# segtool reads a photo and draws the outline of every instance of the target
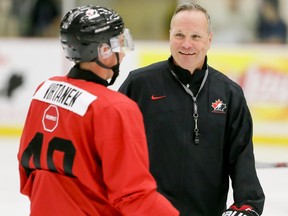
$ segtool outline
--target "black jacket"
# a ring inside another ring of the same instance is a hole
[[[229,187],[229,175],[231,179],[234,192],[234,201],[238,204],[247,204],[253,206],[258,213],[262,213],[265,197],[256,173],[252,139],[252,119],[241,87],[226,76],[213,68],[208,66],[202,70],[196,71],[191,79],[178,67],[172,65],[170,57],[169,61],[163,61],[132,71],[122,85],[119,90],[137,102],[143,114],[147,136],[150,160],[150,169],[158,184],[158,190],[169,199],[174,206],[181,212],[181,216],[221,216],[226,207],[227,196]],[[196,100],[199,115],[197,122],[200,135],[198,145],[195,141],[195,126],[193,98],[185,86],[189,86],[195,97],[201,84],[207,68],[208,68],[208,76]]]

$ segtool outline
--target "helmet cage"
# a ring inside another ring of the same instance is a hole
[[[62,46],[66,53],[66,57],[70,60],[77,62],[85,61],[86,62],[93,61],[99,56],[98,49],[101,44],[106,43],[111,46],[111,38],[114,38],[124,33],[124,24],[121,17],[115,12],[113,10],[102,7],[96,6],[83,6],[74,9],[67,13],[62,20],[60,30],[60,34]],[[128,36],[124,36],[125,40],[130,40]]]
[[[110,41],[110,46],[113,52],[123,52],[130,51],[134,50],[134,45],[132,37],[130,33],[129,29],[125,28],[123,34],[119,35],[120,36],[111,37],[109,41]]]

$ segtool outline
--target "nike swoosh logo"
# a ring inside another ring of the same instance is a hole
[[[152,95],[151,98],[153,100],[157,100],[167,97],[165,96],[156,96]]]

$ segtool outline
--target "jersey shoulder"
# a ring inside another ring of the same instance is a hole
[[[100,84],[92,82],[79,79],[72,79],[65,76],[59,76],[57,77],[52,77],[41,84],[39,86],[34,96],[34,99],[42,100],[43,102],[52,103],[56,105],[81,115],[82,117],[88,111],[89,107],[93,107],[94,111],[96,109],[99,111],[109,107],[118,106],[118,108],[124,107],[130,107],[135,110],[135,105],[133,101],[123,94],[110,89]],[[67,100],[64,98],[67,97]]]

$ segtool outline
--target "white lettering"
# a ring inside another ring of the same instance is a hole
[[[56,116],[52,116],[48,114],[45,116],[47,120],[56,121],[57,119],[57,117]]]

